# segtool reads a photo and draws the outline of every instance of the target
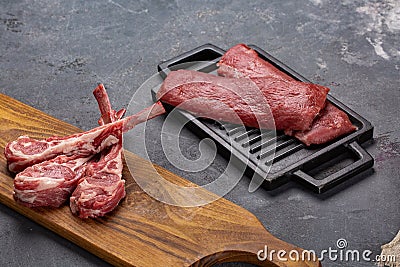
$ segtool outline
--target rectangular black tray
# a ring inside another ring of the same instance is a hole
[[[308,185],[317,192],[321,193],[343,181],[373,166],[374,160],[360,144],[373,138],[373,127],[370,122],[330,95],[327,96],[328,101],[347,113],[352,123],[358,127],[357,131],[341,137],[327,144],[306,146],[296,139],[279,132],[272,140],[269,133],[246,127],[204,119],[197,119],[189,113],[184,111],[177,111],[188,123],[184,126],[190,129],[201,137],[212,138],[217,145],[219,153],[227,157],[234,156],[238,163],[246,165],[246,175],[263,179],[263,188],[272,189],[292,179]],[[164,79],[170,70],[183,69],[194,69],[205,72],[215,73],[217,68],[216,64],[225,51],[218,47],[211,44],[205,44],[162,63],[158,64],[158,70]],[[266,52],[254,45],[248,45],[253,49],[265,60],[299,81],[311,82]],[[154,101],[157,88],[153,88],[152,94]],[[272,142],[277,142],[273,150],[270,146]]]

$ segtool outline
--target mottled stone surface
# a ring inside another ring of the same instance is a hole
[[[253,193],[248,193],[248,179],[244,179],[225,197],[255,214],[272,234],[286,241],[318,252],[330,247],[335,248],[338,238],[346,238],[349,249],[370,250],[376,255],[381,245],[390,241],[400,228],[399,124],[400,76],[400,4],[397,0],[374,1],[349,0],[339,1],[318,0],[262,1],[163,1],[159,0],[141,1],[114,0],[88,1],[17,0],[0,2],[0,91],[49,114],[84,129],[95,127],[98,115],[97,107],[91,92],[98,82],[104,82],[108,88],[111,100],[116,108],[127,106],[136,89],[154,73],[158,63],[205,43],[212,43],[225,49],[239,42],[256,44],[314,82],[329,86],[333,95],[372,122],[375,127],[374,141],[366,147],[376,160],[374,169],[355,177],[323,195],[316,195],[295,184],[288,184],[271,192],[260,189]],[[107,263],[0,204],[0,266],[107,266]],[[218,155],[212,166],[203,173],[204,181],[196,173],[188,173],[171,165],[163,154],[159,139],[163,120],[159,118],[150,124],[148,148],[153,161],[199,184],[215,179],[224,169],[227,161]],[[181,136],[181,148],[185,157],[194,158],[199,157],[198,136],[184,129]],[[357,262],[324,261],[325,266],[374,266],[364,261]],[[141,103],[151,103],[150,95],[143,94]],[[248,266],[239,262],[223,266]]]

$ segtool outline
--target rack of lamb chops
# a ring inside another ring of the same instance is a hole
[[[5,151],[8,167],[11,172],[18,172],[14,180],[14,198],[18,203],[30,207],[59,207],[69,200],[72,213],[82,218],[103,216],[114,209],[125,196],[125,182],[122,178],[122,134],[133,128],[138,124],[165,113],[163,106],[158,102],[147,108],[135,114],[122,119],[126,109],[116,111],[112,109],[107,93],[103,85],[99,84],[93,92],[98,103],[101,115],[98,121],[100,126],[88,131],[62,137],[55,136],[42,140],[38,140],[23,136],[7,144]]]

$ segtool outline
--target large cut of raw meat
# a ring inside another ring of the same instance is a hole
[[[32,165],[54,158],[59,155],[76,155],[82,157],[86,157],[97,153],[114,144],[118,143],[119,139],[119,131],[125,132],[131,129],[137,124],[157,116],[165,112],[161,103],[156,103],[151,106],[136,114],[115,122],[100,126],[91,130],[85,132],[79,133],[64,137],[52,137],[42,140],[37,140],[26,136],[22,136],[6,145],[5,150],[5,154],[7,161],[10,172],[19,172]]]
[[[259,57],[256,51],[244,44],[238,44],[229,49],[222,57],[218,63],[219,67],[217,71],[219,75],[232,78],[245,77],[249,78],[256,77],[273,77],[282,79],[287,80],[292,80],[294,79],[283,72],[277,69],[275,66]]]
[[[324,105],[329,89],[322,86],[294,81],[286,81],[273,77],[262,77],[250,79],[244,78],[227,78],[190,70],[170,71],[157,94],[157,99],[169,104],[189,111],[198,116],[216,120],[246,125],[251,127],[264,128],[272,128],[271,113],[277,130],[305,130],[310,128],[312,122]]]
[[[294,79],[277,68],[268,62],[259,57],[256,51],[243,44],[238,44],[229,49],[222,57],[218,64],[219,67],[218,74],[226,77],[246,77],[254,80],[254,77],[275,77],[283,79],[281,80],[293,81]],[[351,122],[348,115],[327,101],[326,108],[322,109],[320,113],[315,119],[311,125],[311,129],[307,129],[302,132],[297,131],[294,133],[291,128],[284,129],[286,134],[294,136],[307,145],[316,144],[322,144],[333,140],[339,137],[354,131],[357,129]]]
[[[125,180],[122,179],[122,171],[123,167],[122,158],[122,130],[117,135],[119,141],[107,149],[101,152],[101,158],[97,161],[90,161],[86,170],[85,175],[81,180],[70,198],[70,203],[71,211],[81,218],[96,217],[102,216],[114,209],[125,196]],[[98,124],[110,123],[119,119],[126,110],[121,110],[117,112],[111,108],[108,96],[105,90],[104,86],[100,85],[95,89],[94,94],[98,102],[101,113],[101,117]]]
[[[290,132],[285,132],[289,135],[292,135],[307,145],[316,144],[322,144],[328,142],[337,137],[354,131],[357,129],[350,121],[346,113],[336,107],[332,104],[328,102],[326,106],[315,120],[310,130]]]

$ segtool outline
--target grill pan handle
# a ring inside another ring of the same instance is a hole
[[[328,189],[345,180],[350,177],[355,175],[373,166],[374,161],[371,155],[363,148],[359,145],[357,141],[353,141],[353,142],[344,146],[359,158],[356,161],[334,173],[333,173],[322,179],[317,179],[308,174],[302,170],[298,170],[293,173],[294,176],[304,181],[319,193],[323,193]]]
[[[220,48],[214,45],[210,44],[205,44],[198,47],[194,49],[175,57],[171,59],[160,63],[157,67],[160,74],[163,79],[167,76],[171,69],[177,69],[176,66],[178,66],[178,70],[180,68],[187,68],[189,65],[180,65],[184,63],[197,62],[213,61],[216,63],[219,58],[226,52]]]

